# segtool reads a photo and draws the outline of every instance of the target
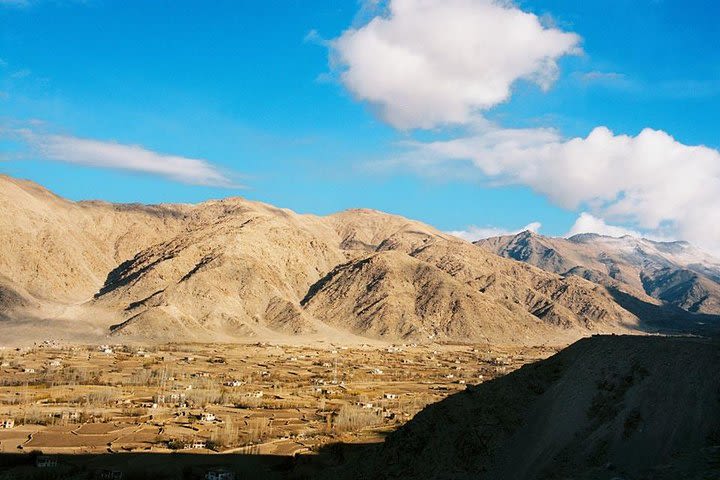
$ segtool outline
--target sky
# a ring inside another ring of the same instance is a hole
[[[711,0],[562,1],[420,0],[289,0],[262,2],[212,1],[0,0],[0,173],[30,179],[72,200],[97,199],[120,202],[194,202],[237,195],[307,213],[326,214],[348,208],[373,208],[413,218],[470,239],[531,229],[553,237],[588,231],[613,235],[634,234],[662,240],[684,239],[720,255],[720,50],[717,45],[720,5]]]

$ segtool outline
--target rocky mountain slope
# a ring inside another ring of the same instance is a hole
[[[687,478],[718,478],[720,471],[720,377],[712,374],[720,363],[720,345],[716,342],[695,339],[629,336],[599,336],[579,341],[550,358],[486,383],[475,386],[428,407],[393,434],[377,450],[365,452],[361,462],[331,473],[328,478],[514,479]]]
[[[477,241],[477,245],[505,257],[529,263],[545,270],[563,275],[576,275],[606,286],[619,289],[643,301],[668,304],[690,312],[710,314],[720,314],[720,261],[684,242],[659,242],[627,236],[616,238],[592,234],[581,234],[568,238],[549,238],[530,232],[523,232],[516,235],[498,237]]]
[[[163,340],[236,340],[240,339],[361,341],[365,339],[418,341],[451,340],[505,342],[566,342],[594,332],[620,332],[643,327],[636,316],[618,305],[605,288],[577,277],[568,278],[498,256],[418,222],[372,210],[351,210],[324,217],[305,215],[236,197],[194,205],[116,205],[99,202],[70,202],[33,183],[0,176],[0,243],[0,313],[4,339],[30,336],[118,335]]]

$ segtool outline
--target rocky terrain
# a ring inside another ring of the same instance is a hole
[[[577,277],[568,278],[498,256],[418,222],[372,210],[349,210],[325,217],[305,215],[236,197],[194,205],[118,205],[99,202],[72,202],[61,198],[34,183],[0,176],[0,240],[4,247],[0,252],[0,311],[5,339],[58,337],[89,340],[109,334],[162,340],[185,339],[210,340],[265,339],[289,341],[328,339],[339,341],[396,340],[418,341],[451,340],[503,343],[567,342],[594,332],[620,332],[643,327],[637,316],[617,304],[606,288]]]
[[[381,446],[341,473],[331,473],[338,478],[529,479],[590,479],[613,478],[694,479],[717,478],[720,473],[720,377],[712,374],[720,363],[720,346],[715,342],[696,339],[630,336],[600,336],[581,340],[551,358],[522,368],[501,378],[475,386],[429,406],[388,438]]]
[[[567,238],[552,238],[527,231],[518,234],[479,240],[476,244],[499,255],[528,263],[554,273],[579,276],[611,288],[620,290],[641,300],[659,305],[669,305],[690,312],[716,315],[720,313],[720,261],[684,242],[660,242],[628,236],[617,238],[592,234],[580,234]]]

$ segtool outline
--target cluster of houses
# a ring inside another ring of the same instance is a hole
[[[162,393],[154,395],[152,399],[154,405],[155,403],[157,409],[157,405],[170,404],[174,404],[181,408],[185,408],[187,405],[186,394],[181,392],[171,392],[173,393],[165,394]]]

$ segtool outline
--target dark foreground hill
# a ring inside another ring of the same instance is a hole
[[[635,479],[720,478],[720,345],[715,341],[686,338],[615,336],[597,336],[581,340],[551,358],[525,367],[502,378],[473,387],[428,407],[386,440],[373,454],[364,455],[361,461],[337,475],[349,478],[521,479]]]

